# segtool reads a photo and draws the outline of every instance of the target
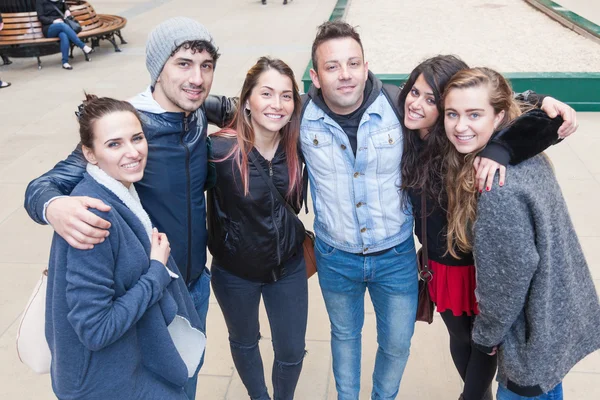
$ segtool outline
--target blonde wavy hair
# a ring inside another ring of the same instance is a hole
[[[458,259],[456,249],[469,254],[472,250],[472,229],[477,213],[477,205],[478,197],[475,172],[473,162],[480,149],[468,154],[462,154],[457,151],[454,146],[449,146],[445,157],[446,173],[445,182],[448,199],[447,253]],[[514,98],[511,86],[507,80],[499,73],[489,68],[471,68],[459,72],[452,77],[445,90],[444,99],[451,90],[484,87],[488,88],[489,102],[496,116],[504,110],[504,116],[495,130],[500,130],[506,127],[522,113],[520,105]]]

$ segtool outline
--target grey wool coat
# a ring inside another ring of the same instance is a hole
[[[546,156],[541,154],[518,165],[508,167],[506,185],[481,195],[478,205],[478,216],[474,226],[474,253],[477,275],[477,296],[480,312],[474,323],[472,340],[481,350],[489,350],[499,345],[499,362],[498,381],[510,390],[523,396],[532,397],[548,392],[556,386],[576,363],[589,354],[600,348],[600,305],[591,275],[550,162]]]

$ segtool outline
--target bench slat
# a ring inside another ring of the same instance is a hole
[[[59,38],[44,38],[42,32],[42,23],[38,20],[36,11],[26,13],[7,13],[3,14],[5,25],[4,31],[0,31],[0,46],[25,45],[31,45],[57,42]],[[69,6],[74,17],[82,26],[83,30],[78,36],[82,38],[92,37],[117,31],[125,27],[127,22],[125,18],[113,15],[101,14],[97,14],[94,9],[89,3],[85,2],[77,4],[68,1]]]

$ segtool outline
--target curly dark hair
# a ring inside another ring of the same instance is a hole
[[[218,59],[220,55],[217,48],[211,43],[207,41],[201,40],[196,40],[192,41],[187,41],[176,47],[175,48],[170,55],[170,57],[174,56],[180,49],[192,50],[192,54],[199,53],[205,50],[210,54],[213,59],[213,63],[215,67]]]
[[[401,188],[405,192],[403,202],[407,201],[406,189],[411,189],[418,193],[425,193],[427,197],[436,201],[438,205],[443,207],[445,200],[443,180],[444,172],[444,155],[449,144],[444,131],[444,125],[442,97],[445,88],[452,76],[461,70],[468,68],[467,64],[453,55],[438,55],[424,61],[413,70],[401,91],[399,98],[400,122],[404,136],[404,146],[401,164],[402,182]],[[404,117],[406,100],[416,81],[422,75],[432,90],[439,116],[434,126],[423,140],[419,137],[419,131],[409,130],[404,123]]]

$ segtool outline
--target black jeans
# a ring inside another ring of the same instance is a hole
[[[307,280],[303,253],[285,262],[286,274],[278,281],[268,284],[250,281],[232,274],[212,262],[212,288],[223,313],[228,328],[231,351],[234,363],[251,399],[256,400],[270,400],[265,382],[262,360],[258,344],[260,338],[259,313],[259,304],[262,295],[270,325],[275,358],[272,370],[272,377],[275,400],[292,400],[302,367],[305,350],[305,336],[307,323],[308,301]]]
[[[496,373],[497,365],[497,355],[491,356],[482,352],[472,345],[471,338],[471,334],[473,322],[475,317],[464,314],[460,316],[454,316],[450,309],[440,314],[448,330],[450,337],[450,349],[452,358],[459,373],[464,382],[463,396],[464,400],[492,400],[491,385],[493,379]]]

